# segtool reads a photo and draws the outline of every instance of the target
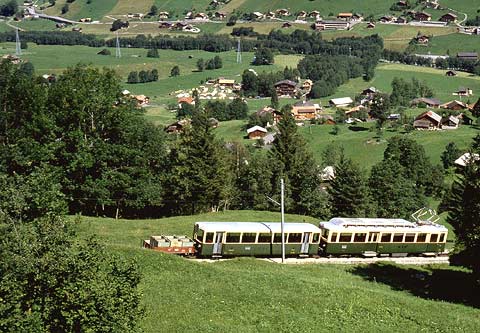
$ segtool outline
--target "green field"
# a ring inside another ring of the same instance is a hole
[[[82,217],[81,236],[96,234],[106,246],[106,250],[124,257],[137,259],[143,277],[140,288],[143,295],[142,304],[145,309],[145,317],[141,322],[141,328],[146,332],[185,332],[193,329],[200,332],[324,332],[331,331],[354,332],[390,331],[415,332],[419,330],[446,332],[476,332],[480,324],[480,310],[461,303],[475,300],[470,288],[470,275],[466,272],[452,269],[447,266],[421,267],[385,265],[380,264],[366,266],[317,265],[313,264],[285,266],[255,259],[245,258],[211,263],[205,262],[201,263],[190,260],[140,249],[141,240],[154,234],[169,233],[191,235],[194,221],[279,221],[279,213],[238,211],[161,219],[131,221]],[[305,221],[316,224],[316,219],[287,215],[286,221]],[[419,274],[426,274],[425,282],[415,277]]]
[[[443,55],[448,53],[452,56],[454,56],[459,52],[480,52],[480,36],[455,33],[456,34],[451,34],[433,37],[429,42],[428,45],[419,45],[414,48],[414,53],[428,54],[427,53]]]

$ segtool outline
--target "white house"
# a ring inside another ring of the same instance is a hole
[[[336,107],[345,107],[350,105],[353,104],[353,100],[349,97],[341,97],[343,98],[339,98],[331,99],[329,102],[330,105]]]

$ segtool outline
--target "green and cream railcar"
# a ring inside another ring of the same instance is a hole
[[[194,229],[194,240],[198,256],[209,257],[250,256],[281,256],[281,223],[233,222],[196,222]],[[317,255],[321,230],[314,225],[307,223],[284,223],[285,245],[285,253],[289,256],[304,256]]]
[[[401,219],[359,218],[335,218],[327,222],[320,223],[320,228],[322,231],[320,243],[320,253],[325,255],[360,254],[366,256],[389,255],[428,254],[432,255],[444,252],[448,230],[444,226],[432,223],[420,224],[414,223]]]

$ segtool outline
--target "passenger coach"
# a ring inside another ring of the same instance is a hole
[[[194,238],[197,254],[201,256],[216,257],[239,256],[281,256],[281,223],[241,222],[196,222],[194,228]],[[321,230],[314,225],[307,223],[284,223],[285,243],[285,251],[286,255],[295,256],[304,256],[317,255]]]
[[[335,218],[327,222],[320,223],[320,228],[322,231],[320,243],[320,252],[324,255],[359,254],[366,256],[388,255],[397,256],[405,256],[408,254],[415,254],[434,255],[444,252],[448,230],[444,226],[433,223],[415,223],[400,219],[362,218]]]

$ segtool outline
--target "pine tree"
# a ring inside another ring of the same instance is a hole
[[[472,110],[472,114],[476,117],[480,117],[480,97],[475,104]]]
[[[447,200],[447,208],[449,212],[447,219],[454,229],[457,237],[457,242],[456,247],[459,253],[452,258],[452,262],[471,268],[479,280],[480,278],[480,262],[477,257],[480,251],[480,161],[476,160],[469,163],[458,176],[454,183],[449,197]],[[471,153],[476,154],[480,154],[480,135],[477,135],[472,145]]]
[[[330,197],[330,201],[332,213],[333,216],[344,217],[367,217],[370,211],[370,203],[368,190],[366,186],[366,180],[361,168],[350,159],[342,157],[339,163],[334,166],[335,170],[335,176],[328,191]]]
[[[448,143],[444,152],[442,153],[441,158],[443,165],[443,166],[446,170],[454,165],[454,161],[461,155],[461,151],[460,151],[455,143],[456,142],[452,142]]]

